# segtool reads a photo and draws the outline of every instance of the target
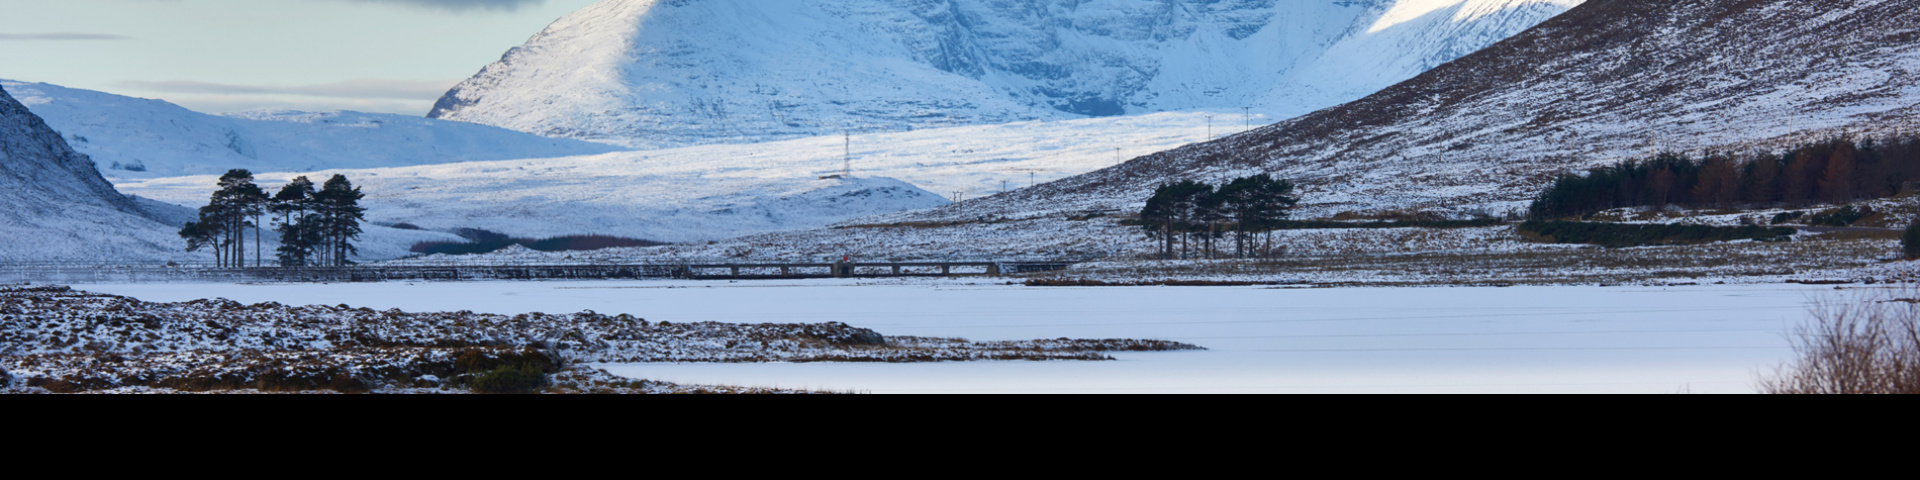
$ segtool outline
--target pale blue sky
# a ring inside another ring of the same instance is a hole
[[[0,78],[53,84],[170,101],[202,112],[222,112],[255,109],[347,110],[422,115],[447,87],[472,75],[561,16],[598,0],[0,0]]]

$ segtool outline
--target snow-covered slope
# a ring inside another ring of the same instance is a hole
[[[119,193],[99,174],[90,158],[75,151],[54,131],[0,86],[0,264],[96,261],[107,258],[166,258],[173,255],[174,231],[147,217],[140,203]]]
[[[1206,117],[1192,113],[1162,113],[1137,116],[942,128],[889,133],[818,137],[755,144],[711,145],[594,156],[381,169],[344,172],[369,193],[370,218],[378,222],[405,222],[433,229],[482,228],[520,236],[600,233],[669,241],[714,240],[755,233],[816,228],[865,216],[946,205],[948,199],[977,197],[1107,167],[1129,158],[1206,140]],[[204,204],[215,178],[210,176],[124,181],[122,190],[186,205]],[[850,149],[853,181],[818,179],[840,173]],[[261,176],[277,183],[291,175],[277,173]],[[1219,133],[1241,131],[1236,126],[1218,128]]]
[[[114,178],[145,178],[222,173],[234,167],[260,171],[314,170],[332,168],[366,168],[607,153],[618,148],[593,143],[540,137],[490,126],[396,115],[349,112],[253,112],[221,116],[198,113],[160,100],[141,99],[45,84],[0,80],[0,84],[66,139],[78,151],[94,158],[105,175]]]
[[[565,17],[448,93],[429,116],[494,125],[548,136],[594,140],[639,147],[754,141],[855,131],[895,131],[916,128],[1203,109],[1240,113],[1243,106],[1286,118],[1358,98],[1535,25],[1583,0],[701,0],[606,0]]]
[[[1657,151],[1748,151],[1841,134],[1868,135],[1914,132],[1920,111],[1920,10],[1912,0],[1813,0],[1797,2],[1610,0],[1589,2],[1524,33],[1358,101],[1232,137],[1139,158],[1124,165],[966,205],[895,218],[922,220],[991,213],[1021,217],[1097,208],[1137,208],[1162,181],[1186,178],[1211,180],[1266,171],[1302,183],[1307,215],[1394,210],[1460,211],[1485,208],[1496,213],[1524,205],[1556,173],[1653,154]]]
[[[886,178],[819,179],[810,176],[772,177],[756,172],[713,173],[651,164],[640,153],[621,153],[590,157],[507,161],[314,173],[272,173],[256,175],[270,190],[301,174],[318,178],[341,172],[366,191],[367,219],[380,224],[406,223],[439,232],[476,228],[522,237],[598,234],[676,242],[715,239],[765,232],[815,228],[852,218],[938,206],[948,201],[904,182]],[[218,178],[199,176],[148,180],[126,184],[124,188],[170,202],[187,203],[204,196]],[[387,249],[366,258],[392,258],[407,245],[371,239]]]

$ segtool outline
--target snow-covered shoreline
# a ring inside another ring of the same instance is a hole
[[[254,389],[277,391],[360,391],[437,387],[461,390],[505,364],[540,369],[552,374],[573,370],[576,364],[619,362],[931,362],[997,360],[1112,360],[1102,352],[1188,350],[1196,346],[1148,340],[1043,340],[975,342],[954,338],[894,337],[836,322],[812,324],[749,324],[652,322],[626,314],[602,315],[589,310],[567,315],[524,313],[511,316],[464,311],[425,313],[320,305],[293,307],[271,301],[248,305],[228,300],[197,300],[181,303],[157,303],[54,286],[0,287],[0,362],[18,385],[67,393],[138,387],[191,391]]]
[[[725,282],[655,281],[406,283],[307,285],[163,284],[83,285],[77,288],[160,301],[184,301],[216,295],[245,303],[330,304],[349,302],[378,310],[487,312],[576,311],[621,312],[674,323],[841,322],[890,334],[992,341],[1043,338],[1157,338],[1205,346],[1206,351],[1114,355],[1116,362],[977,362],[895,365],[830,363],[700,364],[591,364],[614,374],[670,383],[886,393],[1026,392],[1291,393],[1473,392],[1550,393],[1752,393],[1754,378],[1794,356],[1786,336],[1804,316],[1810,300],[1837,293],[1832,285],[1771,284],[1670,286],[1358,287],[1025,287],[987,279],[922,281],[833,280]],[[1877,287],[1845,284],[1847,290]]]

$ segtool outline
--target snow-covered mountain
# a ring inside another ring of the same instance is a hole
[[[1915,132],[1920,123],[1920,9],[1913,0],[1815,0],[1783,2],[1740,0],[1595,0],[1528,31],[1355,102],[1224,139],[1142,157],[1116,167],[951,208],[902,216],[920,221],[986,212],[1019,217],[1100,208],[1137,208],[1158,184],[1182,178],[1209,180],[1266,172],[1302,183],[1307,215],[1326,215],[1340,212],[1504,210],[1524,206],[1555,174],[1665,151],[1752,151],[1845,134],[1857,136]]]
[[[178,242],[173,230],[151,218],[160,212],[148,212],[149,205],[121,194],[102,177],[88,157],[71,149],[61,136],[0,86],[0,228],[0,264],[55,262],[83,262],[126,257],[168,258]]]
[[[546,138],[489,126],[397,115],[348,112],[254,112],[225,115],[201,114],[164,101],[135,98],[45,84],[0,80],[0,84],[66,139],[73,148],[94,158],[105,176],[118,179],[217,174],[239,167],[258,172],[404,166],[476,161],[554,157],[603,153],[618,150],[612,146],[571,140]]]
[[[606,0],[566,16],[447,94],[429,117],[495,125],[536,134],[641,147],[756,141],[855,131],[895,131],[916,128],[1202,109],[1239,113],[1244,106],[1282,119],[1355,99],[1529,28],[1584,0],[640,0]]]

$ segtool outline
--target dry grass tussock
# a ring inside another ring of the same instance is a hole
[[[1896,288],[1864,290],[1851,296],[1830,296],[1816,300],[1807,321],[1796,329],[1793,341],[1799,358],[1759,382],[1761,391],[1776,394],[1920,394],[1920,287],[1910,285]]]

